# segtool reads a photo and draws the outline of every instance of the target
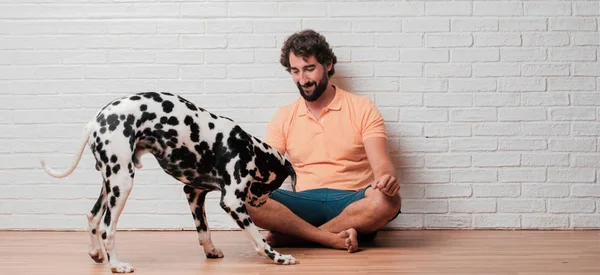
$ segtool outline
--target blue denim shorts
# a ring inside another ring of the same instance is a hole
[[[271,194],[270,198],[279,202],[288,208],[299,217],[316,227],[320,226],[337,216],[350,204],[365,197],[365,192],[370,185],[358,191],[340,190],[326,188],[322,188],[296,192],[280,189],[278,189]],[[358,238],[359,242],[370,241],[376,239],[377,231],[364,234],[359,234]]]

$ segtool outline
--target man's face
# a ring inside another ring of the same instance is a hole
[[[330,65],[326,67],[319,63],[314,56],[312,56],[305,58],[290,53],[289,57],[290,65],[290,72],[303,98],[308,101],[316,101],[323,93],[327,88],[329,79],[327,74],[331,67]]]

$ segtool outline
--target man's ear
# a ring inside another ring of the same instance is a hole
[[[331,71],[332,67],[332,63],[331,61],[329,62],[325,65],[325,68],[328,73]]]

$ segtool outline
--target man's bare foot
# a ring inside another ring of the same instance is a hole
[[[347,249],[349,253],[356,252],[358,249],[357,232],[355,229],[351,228],[337,234],[337,236],[343,240],[343,244],[342,246],[338,245],[342,242],[336,242],[336,246],[335,247],[339,249]]]

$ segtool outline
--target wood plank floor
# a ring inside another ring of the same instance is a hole
[[[223,250],[225,259],[205,259],[202,248],[197,244],[196,233],[191,231],[143,232],[118,231],[117,236],[117,250],[121,259],[132,264],[136,269],[135,274],[366,274],[517,274],[522,275],[545,274],[600,274],[600,231],[383,231],[374,243],[362,246],[359,252],[350,254],[344,251],[318,247],[288,248],[278,248],[280,252],[293,255],[301,263],[293,266],[281,266],[273,264],[254,252],[244,233],[240,231],[217,231],[212,233],[215,245]],[[87,256],[88,238],[86,232],[24,232],[6,231],[0,233],[0,274],[110,274],[110,267],[95,263]]]

